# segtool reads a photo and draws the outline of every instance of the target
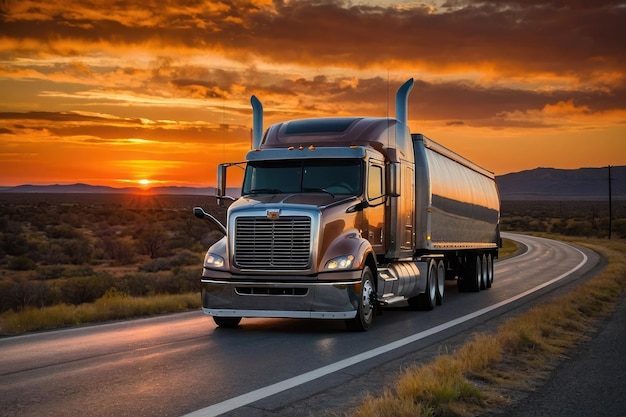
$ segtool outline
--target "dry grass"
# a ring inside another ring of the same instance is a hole
[[[0,315],[0,335],[6,335],[76,325],[137,317],[173,312],[183,311],[199,308],[201,301],[198,293],[194,293],[170,295],[157,295],[149,297],[131,297],[111,291],[93,303],[87,303],[76,306],[64,304],[41,308],[29,308],[19,312],[6,312]]]
[[[511,256],[517,252],[520,248],[520,245],[516,242],[512,240],[508,239],[502,239],[502,246],[499,250],[499,254],[498,255],[500,259],[502,259]]]
[[[440,356],[430,363],[416,366],[405,371],[394,386],[385,390],[380,397],[369,397],[350,415],[358,417],[411,416],[417,417],[478,415],[501,407],[514,400],[519,393],[530,389],[540,383],[568,350],[585,339],[596,321],[605,317],[611,312],[626,286],[626,242],[592,240],[575,243],[586,246],[598,252],[608,260],[608,265],[600,274],[571,292],[547,304],[539,306],[503,324],[493,334],[485,333],[475,334],[472,340],[453,353]]]

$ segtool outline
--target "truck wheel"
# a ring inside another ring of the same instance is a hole
[[[359,302],[356,316],[352,319],[346,320],[346,325],[349,330],[356,331],[367,331],[372,324],[375,312],[375,290],[374,286],[373,275],[369,267],[366,266],[363,270],[362,275],[361,286],[359,296]]]
[[[445,280],[446,270],[444,261],[440,260],[437,265],[437,281],[436,304],[438,305],[442,305],[444,296],[445,286]]]
[[[213,316],[213,319],[216,324],[220,327],[229,328],[237,328],[242,318],[240,317],[223,317]]]
[[[487,254],[482,254],[484,255],[480,256],[481,260],[481,279],[480,286],[481,290],[484,290],[488,288],[487,281],[488,281],[487,260]]]
[[[493,258],[491,254],[487,254],[486,257],[487,261],[486,262],[486,288],[491,288],[491,287],[493,283]]]
[[[480,254],[475,257],[474,267],[470,268],[471,272],[471,284],[470,291],[475,292],[479,292],[481,288],[482,280],[483,277],[482,272],[482,258]]]
[[[481,255],[476,255],[478,256],[471,257],[463,264],[463,268],[460,279],[457,284],[460,292],[476,292],[480,291],[482,276],[482,264]]]
[[[419,294],[415,297],[408,300],[410,308],[425,311],[429,311],[433,309],[436,304],[437,295],[438,279],[437,277],[438,273],[436,262],[431,259],[428,265],[425,290],[424,293]]]

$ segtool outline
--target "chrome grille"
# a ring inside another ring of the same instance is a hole
[[[311,231],[311,218],[303,216],[287,216],[272,220],[265,217],[237,217],[235,227],[235,240],[234,263],[236,267],[243,269],[282,270],[303,270],[309,268]]]

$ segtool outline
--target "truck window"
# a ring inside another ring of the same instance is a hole
[[[248,163],[244,179],[243,194],[265,193],[276,194],[281,193],[318,192],[325,192],[335,195],[360,195],[362,191],[363,163],[360,159],[348,160],[333,159],[319,160],[301,160],[259,161]]]
[[[302,169],[301,164],[297,164],[292,161],[272,161],[247,165],[244,179],[243,194],[258,193],[266,194],[293,193],[300,191],[300,181]]]
[[[367,193],[367,197],[370,202],[375,205],[380,203],[383,201],[377,201],[384,196],[383,177],[383,170],[382,166],[378,165],[370,164],[369,169],[368,178]]]

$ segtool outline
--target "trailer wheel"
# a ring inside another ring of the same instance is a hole
[[[480,254],[475,257],[475,261],[474,266],[471,270],[471,274],[472,278],[471,283],[471,291],[476,292],[480,291],[483,278],[482,269],[482,257]]]
[[[442,305],[444,296],[445,286],[445,281],[446,269],[444,261],[440,260],[437,264],[437,281],[436,304],[438,305]]]
[[[493,283],[494,270],[493,269],[494,267],[492,254],[487,254],[486,257],[487,261],[486,262],[486,287],[490,289]]]
[[[463,265],[463,268],[460,279],[457,284],[460,292],[479,292],[481,288],[482,276],[482,261],[480,255],[470,257]]]
[[[480,256],[481,260],[481,272],[480,277],[481,275],[480,286],[481,290],[484,290],[488,288],[487,281],[488,281],[487,260],[487,256],[488,255],[484,254]]]
[[[220,327],[227,328],[237,328],[242,318],[240,317],[223,317],[213,316],[213,319],[216,324]]]
[[[369,267],[366,266],[363,270],[359,295],[359,302],[356,316],[354,318],[346,320],[346,325],[349,330],[356,331],[367,331],[371,326],[375,312],[375,290],[373,278],[373,275]]]
[[[482,263],[480,254],[475,256],[472,256],[465,260],[462,265],[462,269],[457,285],[460,292],[476,292],[480,291],[482,278]]]

